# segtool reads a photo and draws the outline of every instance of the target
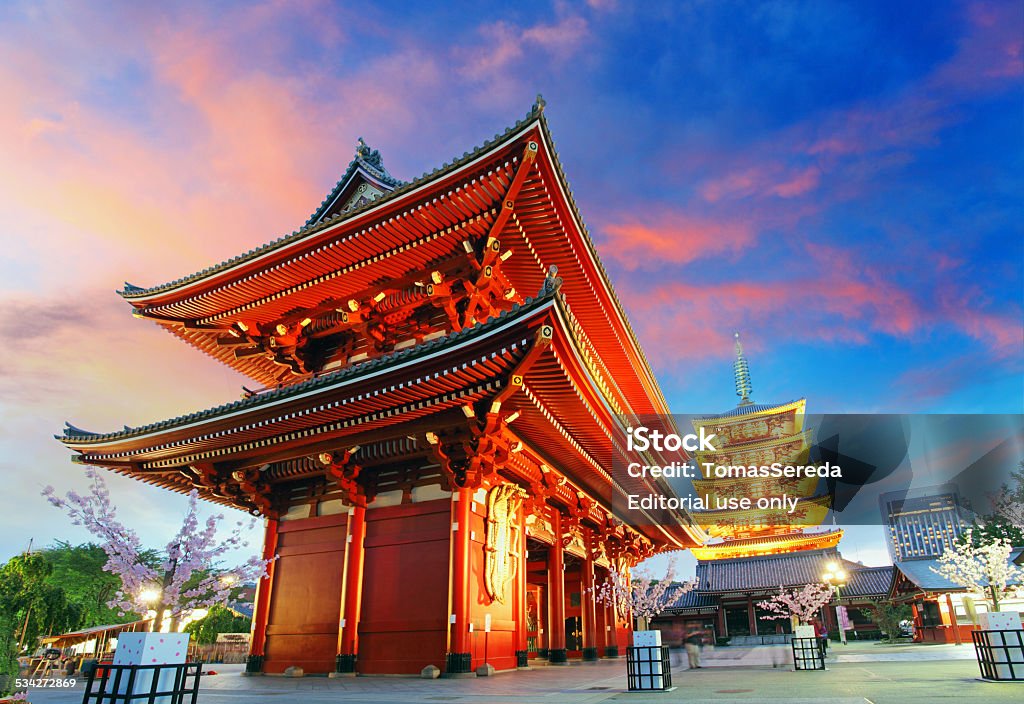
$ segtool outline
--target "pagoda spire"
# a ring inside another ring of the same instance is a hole
[[[748,363],[744,355],[739,332],[734,332],[736,359],[733,366],[734,368],[736,394],[742,398],[740,406],[749,405],[752,403],[750,396],[752,391],[752,387]]]

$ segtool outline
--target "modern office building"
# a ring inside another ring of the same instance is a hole
[[[955,485],[944,484],[909,491],[890,492],[880,495],[880,508],[888,536],[888,547],[893,562],[914,559],[940,557],[945,549],[956,541],[969,523],[967,507]]]

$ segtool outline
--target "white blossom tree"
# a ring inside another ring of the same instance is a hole
[[[1018,471],[1011,472],[1011,477],[1013,481],[1013,486],[1004,483],[997,492],[990,497],[992,501],[994,510],[993,517],[1015,527],[1024,528],[1024,461],[1022,461]]]
[[[623,615],[628,611],[636,619],[649,620],[657,616],[684,594],[694,589],[697,583],[696,579],[680,583],[675,582],[676,559],[672,557],[668,561],[665,576],[659,579],[654,577],[646,567],[620,570],[613,567],[609,569],[609,577],[593,589],[595,600],[600,604],[613,606]]]
[[[766,600],[758,602],[758,606],[771,613],[761,617],[763,619],[789,619],[795,616],[801,624],[806,624],[817,615],[821,608],[831,600],[833,592],[833,586],[822,583],[810,583],[798,588],[786,589],[780,585],[779,593]]]
[[[50,485],[41,492],[55,506],[64,510],[74,525],[81,525],[100,540],[108,559],[103,569],[120,577],[122,586],[108,605],[112,608],[143,613],[155,609],[153,631],[161,631],[166,612],[170,616],[172,630],[180,616],[187,612],[225,602],[232,588],[239,583],[265,578],[270,561],[255,556],[231,569],[222,568],[220,562],[229,552],[249,546],[240,535],[244,521],[238,521],[227,537],[218,537],[218,526],[225,516],[213,515],[201,527],[198,515],[198,492],[194,490],[189,494],[189,503],[181,528],[166,546],[157,566],[147,557],[137,533],[119,522],[105,483],[96,468],[88,468],[85,475],[91,480],[89,493],[83,496],[71,490],[61,499]]]
[[[939,560],[939,568],[929,568],[934,572],[957,584],[965,587],[989,600],[997,613],[1000,609],[1000,603],[1003,596],[1014,591],[1014,584],[1024,578],[1024,571],[1009,561],[1012,546],[1008,540],[1001,538],[992,539],[976,545],[972,537],[972,531],[965,531],[965,539],[945,549]]]

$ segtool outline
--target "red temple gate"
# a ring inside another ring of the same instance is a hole
[[[633,529],[614,516],[613,504],[629,493],[672,493],[660,480],[611,477],[610,467],[624,451],[611,440],[628,417],[667,412],[667,407],[579,218],[553,149],[540,102],[523,121],[453,164],[405,185],[386,172],[379,154],[361,142],[348,171],[303,228],[252,252],[178,281],[147,289],[129,286],[122,292],[136,313],[266,386],[231,404],[146,426],[100,435],[68,426],[62,439],[81,463],[103,466],[156,485],[248,511],[266,518],[265,556],[280,556],[258,589],[249,671],[278,673],[295,664],[309,673],[412,674],[433,663],[449,674],[469,673],[486,661],[499,670],[525,666],[532,655],[556,662],[614,654],[627,643],[629,614],[595,602],[589,591],[613,568],[625,568],[658,551],[694,546],[704,535],[685,514],[661,513]]]

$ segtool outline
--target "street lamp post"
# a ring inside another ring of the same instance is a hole
[[[822,580],[835,589],[836,599],[836,619],[840,634],[841,642],[843,645],[847,645],[846,633],[840,616],[841,600],[841,588],[846,586],[847,574],[836,562],[831,562],[826,565],[827,571],[822,576]]]

